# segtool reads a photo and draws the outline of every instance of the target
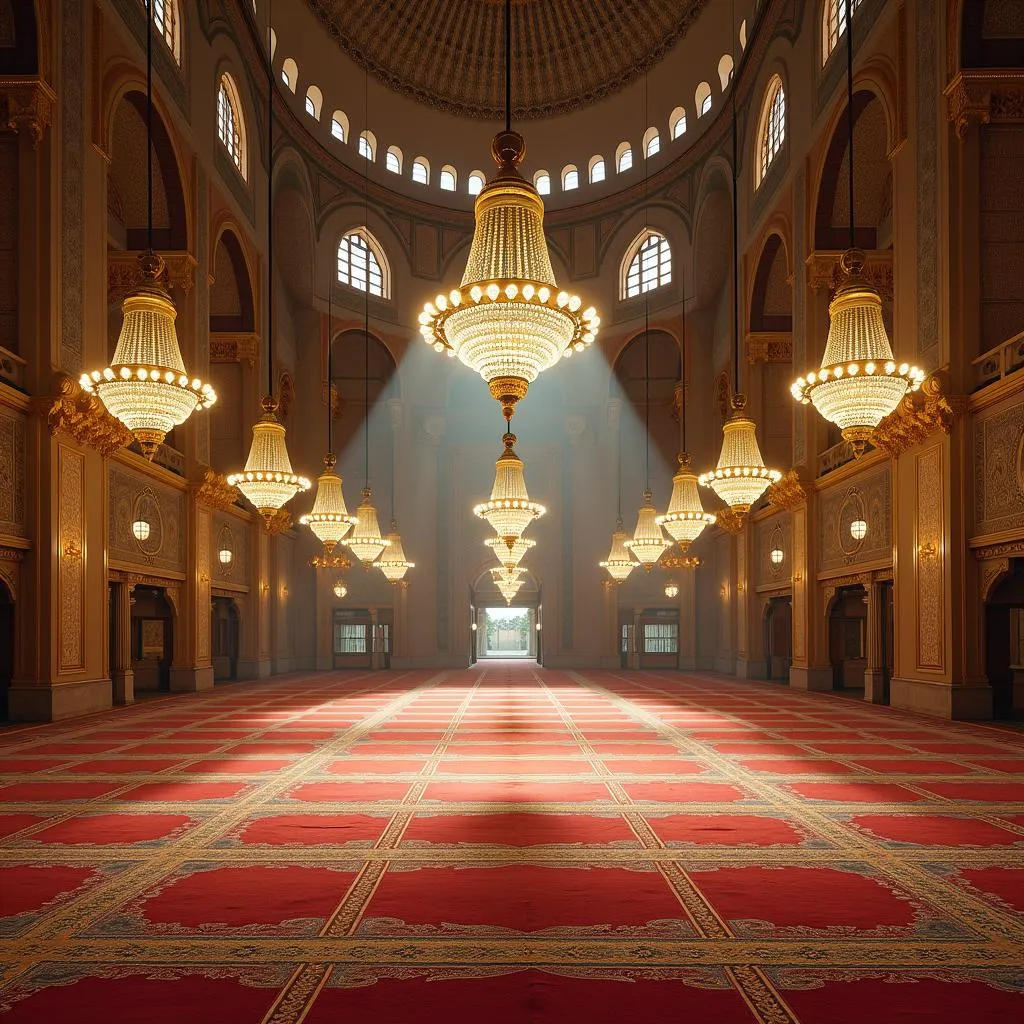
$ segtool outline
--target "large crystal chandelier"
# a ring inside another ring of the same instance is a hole
[[[853,31],[847,30],[847,84],[849,247],[840,260],[844,277],[829,307],[830,325],[824,353],[819,369],[797,379],[790,388],[794,399],[804,404],[812,403],[822,417],[840,427],[844,439],[851,444],[856,457],[862,455],[879,423],[894,410],[907,393],[918,389],[926,377],[921,370],[904,362],[897,366],[885,327],[880,296],[864,277],[865,254],[855,246],[854,185]],[[852,0],[846,0],[847,25],[852,25]]]
[[[82,375],[79,382],[84,391],[96,393],[108,411],[131,431],[145,456],[151,460],[167,435],[175,426],[183,424],[197,408],[207,408],[216,401],[216,394],[211,385],[191,376],[185,369],[175,329],[176,309],[169,295],[159,282],[165,262],[153,249],[152,37],[153,33],[152,0],[147,0],[147,250],[139,256],[142,285],[122,303],[123,323],[111,365]]]
[[[523,583],[522,575],[526,570],[519,568],[491,569],[493,581],[508,605],[518,593]]]
[[[386,548],[390,547],[390,540],[381,536],[379,526],[377,512],[372,500],[372,491],[367,485],[362,492],[362,500],[356,509],[357,522],[348,538],[344,541],[345,545],[366,568],[370,567]]]
[[[496,537],[485,540],[485,545],[491,549],[500,565],[507,569],[516,568],[528,552],[536,545],[536,541],[522,537],[515,540],[510,544],[502,538]]]
[[[311,485],[308,479],[293,472],[287,448],[285,426],[275,417],[278,404],[273,396],[274,368],[273,352],[274,326],[273,229],[273,185],[274,149],[272,145],[274,80],[271,55],[268,48],[267,59],[268,84],[267,135],[269,141],[267,199],[267,251],[268,341],[267,352],[268,392],[261,402],[263,413],[252,429],[252,441],[244,471],[228,476],[228,482],[237,488],[254,505],[268,527],[277,512],[298,493],[309,489]]]
[[[409,570],[415,567],[415,563],[407,561],[396,521],[392,518],[389,533],[386,539],[388,545],[376,564],[388,581],[394,584],[401,582]]]
[[[648,573],[661,556],[671,545],[665,538],[658,522],[657,513],[652,503],[652,492],[646,489],[643,493],[644,503],[640,508],[633,537],[624,541],[624,545],[634,556]]]
[[[611,547],[607,559],[599,563],[600,567],[606,570],[614,581],[618,583],[624,582],[638,563],[631,556],[627,543],[628,537],[623,528],[623,523],[621,517],[616,522],[616,529],[613,533]]]
[[[594,343],[600,322],[593,306],[581,311],[582,299],[557,287],[543,230],[544,205],[534,186],[517,171],[526,153],[524,138],[510,128],[510,0],[506,0],[505,45],[506,129],[494,137],[491,149],[499,170],[475,200],[475,232],[461,286],[427,304],[419,319],[424,340],[478,372],[510,419],[515,405],[542,371]]]
[[[679,468],[673,479],[673,490],[666,514],[657,517],[657,522],[678,544],[681,551],[685,552],[693,541],[697,539],[706,527],[715,523],[716,519],[715,515],[704,510],[698,493],[698,476],[690,469],[691,459],[689,453],[683,452],[678,456]]]
[[[494,530],[497,537],[510,546],[520,538],[527,526],[535,519],[546,513],[544,506],[530,500],[525,484],[523,464],[513,447],[517,439],[514,434],[508,432],[503,435],[504,451],[496,462],[496,473],[490,500],[474,506],[473,513],[488,522]]]

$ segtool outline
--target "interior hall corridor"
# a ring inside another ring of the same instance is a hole
[[[927,719],[899,711],[718,676],[669,672],[552,671],[521,662],[490,662],[471,670],[297,675],[162,699],[69,722],[7,729],[0,734],[0,1016],[4,1021],[261,1022],[611,1021],[1006,1022],[1024,1016],[1020,966],[1024,959],[1024,743],[1015,732]]]

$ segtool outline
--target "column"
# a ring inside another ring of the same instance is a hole
[[[697,668],[696,647],[696,568],[688,570],[683,570],[678,577],[679,591],[678,599],[679,619],[679,632],[678,665],[679,669],[692,671]]]
[[[114,664],[110,667],[113,685],[113,703],[117,705],[125,705],[134,703],[134,675],[132,666],[131,637],[131,603],[134,586],[125,582],[118,582],[113,585],[114,593],[114,627],[115,631]]]
[[[866,663],[864,674],[865,701],[878,704],[886,702],[882,644],[880,584],[873,580],[867,585],[866,602],[867,608]]]

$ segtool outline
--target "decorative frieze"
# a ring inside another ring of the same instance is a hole
[[[46,129],[52,126],[56,99],[56,95],[52,88],[39,77],[19,76],[0,79],[0,121],[7,129],[16,133],[28,131],[36,148],[41,141]]]
[[[957,74],[944,91],[947,101],[947,120],[954,125],[958,138],[964,138],[972,124],[1009,123],[1024,123],[1024,72],[1018,69],[964,69]]]
[[[823,490],[820,497],[819,567],[824,572],[866,562],[877,562],[892,558],[891,487],[890,465],[886,463],[874,470],[861,474],[847,487],[837,486]]]
[[[745,340],[746,356],[748,363],[783,363],[790,364],[793,360],[793,338],[791,332],[752,332],[747,335]]]
[[[131,563],[179,572],[185,571],[186,555],[186,520],[185,497],[182,491],[165,485],[119,465],[111,464],[108,468],[108,514],[107,541],[110,558],[115,561]],[[137,537],[132,527],[136,521],[144,521],[148,527],[145,538]]]
[[[26,434],[24,417],[10,410],[0,408],[0,534],[22,537],[27,535],[25,499],[26,489]]]
[[[259,354],[260,337],[253,333],[235,333],[219,332],[210,334],[210,363],[238,363],[245,361],[250,368],[254,367]]]
[[[1024,403],[985,409],[974,418],[974,535],[986,535],[1024,529]]]
[[[125,251],[112,251],[107,254],[108,299],[110,303],[118,303],[138,289],[143,283],[142,271],[138,259],[138,253]],[[165,283],[169,289],[181,291],[185,295],[189,295],[195,283],[196,259],[189,252],[161,252],[165,265]]]
[[[872,445],[895,457],[919,444],[932,434],[939,431],[949,435],[959,413],[963,411],[965,402],[947,398],[942,392],[942,380],[937,374],[927,378],[920,390],[906,395],[894,411],[879,424],[872,437]]]

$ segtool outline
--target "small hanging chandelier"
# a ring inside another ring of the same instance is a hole
[[[500,565],[507,569],[516,568],[528,552],[536,545],[536,541],[522,537],[518,538],[510,545],[502,538],[496,537],[485,540],[485,545],[491,549]]]
[[[362,492],[362,500],[356,510],[357,522],[344,544],[365,567],[369,568],[386,548],[390,547],[390,540],[381,536],[376,509],[372,501],[372,491],[367,485]]]
[[[658,522],[657,513],[652,503],[652,492],[646,489],[643,493],[644,503],[640,508],[633,537],[624,541],[625,546],[634,556],[648,573],[661,556],[672,545],[665,538]]]
[[[675,582],[670,580],[668,584],[665,584],[664,591],[665,596],[670,599],[674,599],[678,596],[679,588]]]
[[[679,468],[673,479],[673,490],[666,514],[657,517],[657,522],[678,544],[682,552],[686,551],[692,542],[698,538],[706,526],[715,524],[716,516],[704,510],[698,491],[698,476],[690,469],[691,456],[683,451],[678,457]]]
[[[617,583],[623,583],[638,564],[631,556],[627,543],[628,536],[623,529],[623,523],[621,517],[616,521],[616,528],[612,535],[612,543],[607,559],[599,563],[600,567],[607,570],[612,579]]]
[[[733,412],[723,426],[723,444],[716,469],[700,475],[699,481],[702,486],[710,487],[736,514],[745,514],[771,484],[781,479],[781,472],[765,467],[757,442],[755,424],[745,413],[746,398],[737,393],[731,400]]]
[[[791,386],[791,394],[796,401],[813,405],[822,417],[838,426],[857,459],[863,454],[881,420],[893,412],[906,394],[917,390],[926,378],[922,370],[905,362],[897,365],[884,323],[880,296],[864,277],[865,254],[855,245],[855,221],[852,0],[846,0],[849,247],[839,261],[844,277],[829,307],[830,323],[825,349],[819,369],[797,379]]]
[[[96,394],[108,411],[131,431],[146,458],[152,459],[170,431],[187,420],[196,409],[210,407],[218,398],[211,385],[191,376],[185,369],[175,329],[176,307],[159,280],[165,268],[163,258],[153,250],[152,72],[153,0],[147,0],[147,92],[147,249],[138,258],[143,281],[140,287],[122,302],[123,323],[111,365],[82,375],[79,382],[84,391]]]
[[[335,582],[332,587],[332,590],[336,598],[341,599],[347,595],[348,591],[343,579],[339,578]]]
[[[506,569],[491,569],[492,579],[508,605],[514,599],[521,587],[523,582],[521,577],[525,570],[520,568]]]
[[[273,349],[274,327],[273,240],[273,183],[274,153],[272,141],[274,80],[271,53],[267,51],[268,88],[267,136],[270,141],[268,148],[268,185],[267,200],[268,230],[267,249],[268,343],[267,350],[268,394],[261,400],[262,416],[252,427],[252,442],[244,470],[228,476],[228,483],[237,487],[256,508],[268,529],[276,513],[299,492],[308,490],[311,485],[308,479],[293,473],[286,442],[286,429],[275,416],[278,404],[273,395],[274,372]]]
[[[475,515],[488,521],[498,538],[511,545],[520,538],[527,526],[546,512],[544,506],[530,500],[525,484],[523,464],[513,447],[517,440],[516,435],[508,432],[503,435],[504,451],[496,462],[496,473],[490,500],[475,506],[473,510]]]
[[[475,232],[461,286],[427,304],[419,317],[421,335],[437,351],[459,359],[482,376],[508,419],[537,376],[563,358],[594,343],[600,322],[593,306],[581,312],[582,299],[557,288],[543,229],[544,205],[533,184],[523,179],[518,170],[526,151],[524,138],[511,130],[510,0],[505,1],[505,61],[506,105],[505,130],[494,137],[491,149],[499,170],[475,200]]]
[[[403,580],[408,570],[416,567],[414,563],[406,559],[396,521],[392,518],[387,539],[388,545],[385,552],[376,563],[378,567],[390,583],[397,584]]]

